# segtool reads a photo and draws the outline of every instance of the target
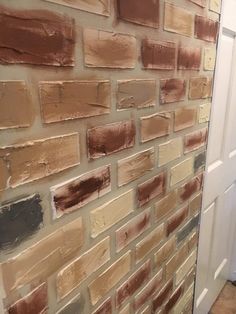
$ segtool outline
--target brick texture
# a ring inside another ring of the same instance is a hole
[[[173,79],[165,79],[161,80],[160,85],[161,92],[160,93],[160,99],[162,104],[176,102],[184,100],[186,93],[186,81],[181,79],[175,79],[171,78]]]
[[[218,22],[216,21],[214,21],[206,17],[196,15],[195,18],[195,36],[196,38],[210,42],[215,42],[216,40],[217,35],[218,31]]]

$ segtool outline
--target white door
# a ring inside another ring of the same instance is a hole
[[[197,268],[197,276],[195,292],[194,314],[207,314],[223,286],[225,282],[229,277],[229,273],[232,251],[233,237],[235,227],[236,213],[236,0],[223,0],[222,7],[222,16],[217,54],[217,58],[215,78],[209,135],[207,158],[203,196],[203,203],[201,215],[200,234]]]

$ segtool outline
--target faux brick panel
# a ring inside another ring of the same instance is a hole
[[[192,2],[198,5],[199,6],[204,8],[205,7],[206,7],[207,0],[189,0]]]
[[[84,29],[84,60],[87,67],[128,68],[134,68],[136,64],[136,41],[135,37],[130,35],[110,32],[100,30],[90,29]]]
[[[196,131],[193,132],[186,135],[185,134],[184,141],[184,153],[187,153],[196,150],[205,145],[207,140],[208,130],[209,129],[206,128]]]
[[[201,207],[202,201],[202,193],[200,193],[197,195],[190,201],[189,206],[190,214],[193,215],[199,212]]]
[[[212,78],[210,77],[195,77],[190,79],[189,90],[189,99],[201,99],[208,98],[212,96]]]
[[[179,188],[179,197],[181,201],[185,201],[191,197],[192,195],[200,190],[202,186],[203,176],[202,174],[199,175],[193,178],[188,182],[184,184],[184,185]]]
[[[118,313],[121,314],[130,314],[131,313],[130,304],[128,304]]]
[[[174,210],[177,205],[177,199],[178,201],[177,195],[177,191],[175,190],[171,191],[168,194],[155,204],[155,209],[154,214],[155,212],[155,218],[157,221],[161,219],[170,212]]]
[[[146,39],[142,41],[141,55],[143,66],[143,67],[148,69],[165,70],[174,70],[176,62],[175,63],[176,47],[175,43],[171,42],[166,42],[156,41],[148,39]]]
[[[61,309],[55,314],[67,314],[76,313],[78,310],[82,312],[83,311],[84,303],[82,298],[79,293],[79,295],[74,298]]]
[[[25,81],[0,81],[0,96],[1,94],[0,103],[0,129],[16,128],[23,127],[29,127],[33,121],[34,115],[32,107],[32,102],[28,88]]]
[[[165,165],[166,164],[182,156],[183,147],[182,138],[176,138],[174,139],[159,145],[158,156],[158,162],[159,166]]]
[[[114,123],[89,129],[87,134],[88,150],[89,156],[92,160],[100,157],[109,155],[127,148],[133,147],[135,143],[135,126],[134,121],[130,120],[132,121],[128,121],[118,122]]]
[[[188,310],[186,307],[190,301],[192,301],[194,290],[194,285],[192,285],[186,292],[178,302],[176,305],[173,310],[173,314],[177,314],[181,313],[186,314],[191,312],[192,310],[191,306]],[[187,311],[184,310],[187,309]]]
[[[196,254],[196,249],[186,260],[180,267],[177,271],[176,274],[176,285],[180,284],[180,283],[184,278],[193,266],[195,264],[197,255]]]
[[[105,302],[104,301],[100,307],[99,305],[99,308],[95,310],[92,314],[108,314],[112,313],[112,302],[111,298],[108,298]]]
[[[204,49],[204,70],[209,71],[213,71],[215,66],[216,56],[216,49],[214,48],[210,48],[208,47]]]
[[[194,159],[194,169],[196,173],[199,169],[200,169],[204,167],[206,162],[206,151],[205,151],[203,152],[202,152],[196,155]]]
[[[212,103],[208,103],[200,105],[199,110],[198,122],[200,123],[204,123],[209,121],[210,120],[211,104]]]
[[[96,116],[110,113],[110,85],[109,81],[46,81],[42,81],[39,86],[43,122],[47,123],[58,122],[66,120]]]
[[[166,228],[167,232],[167,236],[168,236],[178,228],[184,221],[187,218],[188,214],[188,207],[185,207],[175,212],[167,221],[167,226]]]
[[[29,10],[21,11],[15,10],[11,10],[1,7],[0,20],[0,63],[4,64],[25,63],[37,65],[68,66],[74,66],[74,21],[70,18],[64,15],[59,15],[48,11],[38,10],[31,11]]]
[[[201,48],[189,47],[179,47],[178,52],[178,69],[183,70],[200,70],[201,60]]]
[[[166,304],[165,307],[165,313],[169,313],[171,310],[173,308],[180,298],[183,292],[183,288],[182,286],[178,288],[177,288],[170,297],[170,298]]]
[[[143,108],[155,106],[156,102],[156,81],[150,79],[146,80],[142,79],[137,79],[135,80],[119,80],[117,84],[118,84],[117,91],[117,108],[120,109],[139,108]]]
[[[190,158],[186,159],[175,166],[171,168],[170,174],[171,176],[170,185],[172,186],[180,182],[188,177],[193,174],[193,158]]]
[[[218,33],[218,22],[216,21],[214,21],[206,17],[197,15],[195,17],[195,36],[196,38],[210,42],[216,42],[216,40]]]
[[[51,187],[51,191],[53,208],[53,212],[54,218],[58,218],[65,214],[75,210],[82,207],[92,201],[111,191],[110,165],[104,166],[97,169],[84,174],[76,178],[74,178],[66,182],[53,187]]]
[[[196,216],[193,218],[186,224],[185,225],[178,233],[177,236],[177,241],[180,242],[184,240],[191,232],[194,228],[198,226],[199,218],[199,216]]]
[[[41,201],[39,195],[34,195],[20,200],[18,200],[0,207],[0,248],[18,245],[21,241],[30,236],[36,231],[38,230],[40,225],[43,221],[43,211],[40,203]]]
[[[188,256],[188,245],[186,244],[184,244],[166,264],[166,278],[170,278],[181,265],[186,259]]]
[[[210,10],[214,12],[219,13],[221,12],[221,0],[210,0],[209,7]]]
[[[182,79],[176,79],[170,78],[172,79],[161,79],[160,82],[160,100],[162,104],[176,102],[184,100],[186,93],[186,81]]]
[[[176,109],[174,115],[174,131],[178,131],[194,126],[195,122],[196,124],[197,108],[195,107],[181,107],[183,108]]]
[[[8,184],[8,180],[10,176],[8,166],[7,168],[7,163],[5,162],[3,158],[0,158],[0,174],[1,172],[0,181],[0,191],[1,191],[7,188]]]
[[[176,240],[175,236],[172,236],[154,255],[155,266],[159,268],[172,254],[175,250],[176,246]]]
[[[168,281],[158,294],[153,297],[152,306],[152,311],[154,312],[158,311],[156,310],[161,307],[170,294],[171,292],[172,294],[173,286],[173,280]]]
[[[159,14],[160,10],[159,5],[159,0],[146,0],[145,3],[141,0],[118,0],[118,13],[120,18],[126,21],[141,25],[157,28],[158,28],[159,24]]]

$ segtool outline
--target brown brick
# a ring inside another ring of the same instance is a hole
[[[141,141],[144,142],[157,138],[168,135],[170,132],[172,117],[171,113],[164,112],[162,113],[154,114],[150,116],[142,117],[141,120]]]
[[[41,107],[42,111],[42,118],[44,123],[49,123],[94,116],[110,113],[110,85],[109,81],[41,81],[39,86]]]
[[[139,108],[143,108],[155,106],[156,102],[156,81],[149,79],[135,79],[131,80],[118,80],[117,97],[117,108],[120,109]]]
[[[96,67],[119,68],[134,68],[136,63],[136,41],[135,37],[130,35],[110,32],[93,29],[84,29],[84,55],[85,65],[88,67]]]
[[[218,22],[216,21],[214,21],[208,18],[203,16],[195,15],[195,37],[199,39],[211,42],[216,42],[217,37],[218,35]]]
[[[175,68],[175,61],[176,47],[175,43],[171,42],[166,42],[156,41],[148,39],[146,39],[142,41],[141,55],[142,61],[144,68],[150,69],[169,70],[174,70]]]
[[[19,63],[25,63],[37,65],[70,66],[74,65],[74,23],[72,19],[66,16],[53,13],[49,11],[39,10],[22,10],[20,11],[7,9],[1,6],[0,21],[0,63],[4,64]]]
[[[101,274],[93,281],[88,285],[90,296],[91,302],[94,306],[102,297],[104,297],[109,290],[114,286],[130,271],[131,265],[131,255],[130,250]]]
[[[0,157],[0,174],[1,172],[0,181],[0,191],[1,191],[7,188],[7,183],[10,176],[9,171],[7,165],[7,164],[2,157],[1,159]]]
[[[180,298],[183,293],[183,287],[181,286],[177,288],[170,297],[170,299],[168,301],[165,306],[165,312],[166,314],[169,313],[174,306]]]
[[[134,295],[135,292],[147,281],[150,276],[151,272],[151,264],[149,259],[145,264],[138,269],[135,273],[126,280],[122,286],[117,289],[116,296],[116,304],[117,308],[120,308],[125,301]]]
[[[8,313],[11,314],[21,314],[44,313],[48,307],[47,286],[45,282],[24,297],[19,300],[8,308]]]
[[[184,100],[186,93],[186,81],[182,79],[178,79],[172,78],[170,79],[161,79],[160,82],[160,99],[162,104],[176,102]]]
[[[165,285],[158,294],[153,297],[152,304],[152,310],[155,314],[156,312],[156,310],[162,306],[165,301],[169,296],[173,289],[173,279],[171,280],[165,284]]]
[[[132,219],[129,220],[126,224],[116,231],[116,246],[117,252],[121,250],[131,242],[143,233],[146,229],[150,227],[150,210],[148,209],[143,212]]]
[[[187,207],[185,206],[174,213],[167,221],[167,226],[166,228],[167,232],[167,236],[168,236],[178,228],[184,221],[187,218],[188,214],[188,205]]]
[[[62,171],[71,167],[79,164],[80,160],[79,153],[79,140],[77,132],[72,134],[31,141],[4,148],[0,154],[5,155],[5,159],[9,166],[9,170],[11,173],[9,183],[12,188],[32,181],[37,180]]]
[[[201,7],[206,7],[207,0],[189,0],[192,2],[196,4]]]
[[[212,78],[210,77],[195,77],[190,79],[189,92],[189,99],[201,99],[208,98],[212,96]]]
[[[194,126],[194,125],[196,121],[197,112],[197,108],[195,107],[181,107],[183,108],[176,109],[174,113],[174,131],[178,131]]]
[[[202,193],[200,193],[194,197],[189,203],[189,210],[191,215],[193,215],[199,212],[201,208],[202,200]]]
[[[129,121],[125,121],[113,123],[102,126],[92,128],[88,130],[87,136],[89,157],[92,159],[95,159],[100,157],[109,155],[127,148],[133,147],[135,142],[135,124],[133,120]]]
[[[179,7],[173,5],[166,2],[165,4],[164,25],[164,29],[168,31],[191,37],[193,35],[194,19],[193,15],[188,11]]]
[[[164,171],[156,176],[139,185],[137,190],[138,198],[139,205],[142,206],[149,202],[149,201],[162,194],[163,192],[164,194],[166,183],[166,174]]]
[[[91,313],[93,314],[111,314],[112,312],[112,302],[111,298],[109,298],[103,302],[94,312]]]
[[[179,47],[178,52],[178,69],[181,70],[200,70],[201,60],[201,48],[193,47]]]
[[[174,210],[177,205],[177,192],[176,190],[172,190],[163,198],[155,204],[155,220],[158,221],[162,219],[170,212]]]
[[[159,268],[161,267],[164,262],[168,259],[175,250],[176,246],[176,237],[174,236],[172,236],[154,255],[155,266]]]
[[[201,174],[193,178],[188,182],[184,184],[184,185],[180,187],[178,192],[180,200],[183,202],[189,199],[192,195],[200,190],[202,186],[203,176],[203,174]]]
[[[205,129],[198,130],[188,134],[184,136],[184,153],[187,153],[196,150],[205,145],[207,140],[208,130],[207,128],[203,128]]]
[[[160,13],[159,4],[159,0],[146,0],[145,3],[141,0],[118,0],[118,14],[120,18],[126,21],[141,25],[157,28],[158,28],[159,24],[159,11]]]
[[[175,254],[166,264],[166,277],[167,279],[170,278],[186,259],[188,256],[188,243],[185,243],[182,247],[178,249],[178,250]]]
[[[151,148],[151,149],[144,151],[141,152],[126,158],[118,161],[118,186],[122,186],[135,180],[149,172],[154,168],[154,148]]]

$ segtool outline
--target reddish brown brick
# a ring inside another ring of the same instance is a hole
[[[123,121],[92,128],[88,130],[87,136],[88,148],[89,157],[92,159],[95,159],[100,157],[109,155],[127,148],[133,147],[135,142],[135,126],[134,121]]]
[[[159,24],[159,11],[160,13],[159,4],[159,0],[145,0],[145,2],[142,1],[144,0],[118,0],[118,13],[120,18],[127,21],[137,24],[151,27],[158,28]]]
[[[146,39],[142,41],[142,43],[141,54],[143,66],[148,69],[170,70],[174,70],[175,68],[175,61],[176,47],[175,43],[169,42],[163,42]]]
[[[147,203],[151,200],[160,195],[163,193],[164,193],[166,184],[166,174],[165,172],[161,172],[161,173],[154,177],[139,185],[137,191],[138,199],[140,207],[141,206],[145,205]]]
[[[188,182],[179,188],[178,194],[179,192],[179,197],[182,202],[188,200],[192,195],[200,190],[202,186],[203,180],[203,174],[200,174],[192,179]]]
[[[193,47],[179,47],[178,52],[178,69],[181,70],[200,70],[201,60],[201,48]]]
[[[216,21],[214,21],[206,17],[197,15],[195,17],[195,37],[199,39],[211,42],[216,42],[217,37],[218,33],[218,22]]]
[[[160,99],[162,104],[176,102],[184,100],[186,93],[186,81],[182,79],[177,79],[173,78],[171,79],[161,79],[160,82]]]
[[[177,288],[170,297],[170,299],[168,301],[165,306],[165,312],[166,314],[169,313],[174,306],[180,298],[182,294],[184,289],[183,288],[182,286],[181,286]]]
[[[112,302],[111,298],[109,298],[103,302],[100,307],[96,309],[92,314],[111,314],[112,312]]]
[[[48,11],[38,10],[23,10],[25,11],[12,10],[1,7],[0,20],[0,63],[6,64],[13,63],[25,63],[37,65],[70,66],[74,66],[74,23],[72,19],[66,16],[53,13]]]
[[[155,314],[158,308],[161,307],[172,291],[173,289],[173,279],[168,282],[167,282],[160,292],[158,292],[158,294],[153,297],[152,306],[152,310]]]
[[[188,214],[188,206],[181,209],[180,209],[170,217],[167,221],[167,229],[166,227],[167,232],[167,236],[177,229],[184,221],[187,218]]]
[[[186,135],[185,134],[184,141],[184,153],[187,153],[196,150],[205,145],[207,140],[208,130],[209,129],[206,128],[196,131],[193,132]]]
[[[196,121],[197,112],[197,108],[195,107],[181,107],[183,108],[176,109],[174,113],[174,131],[178,131],[194,126],[194,125]]]
[[[212,96],[212,78],[210,77],[194,77],[190,79],[189,90],[189,99],[199,99],[208,98]]]

